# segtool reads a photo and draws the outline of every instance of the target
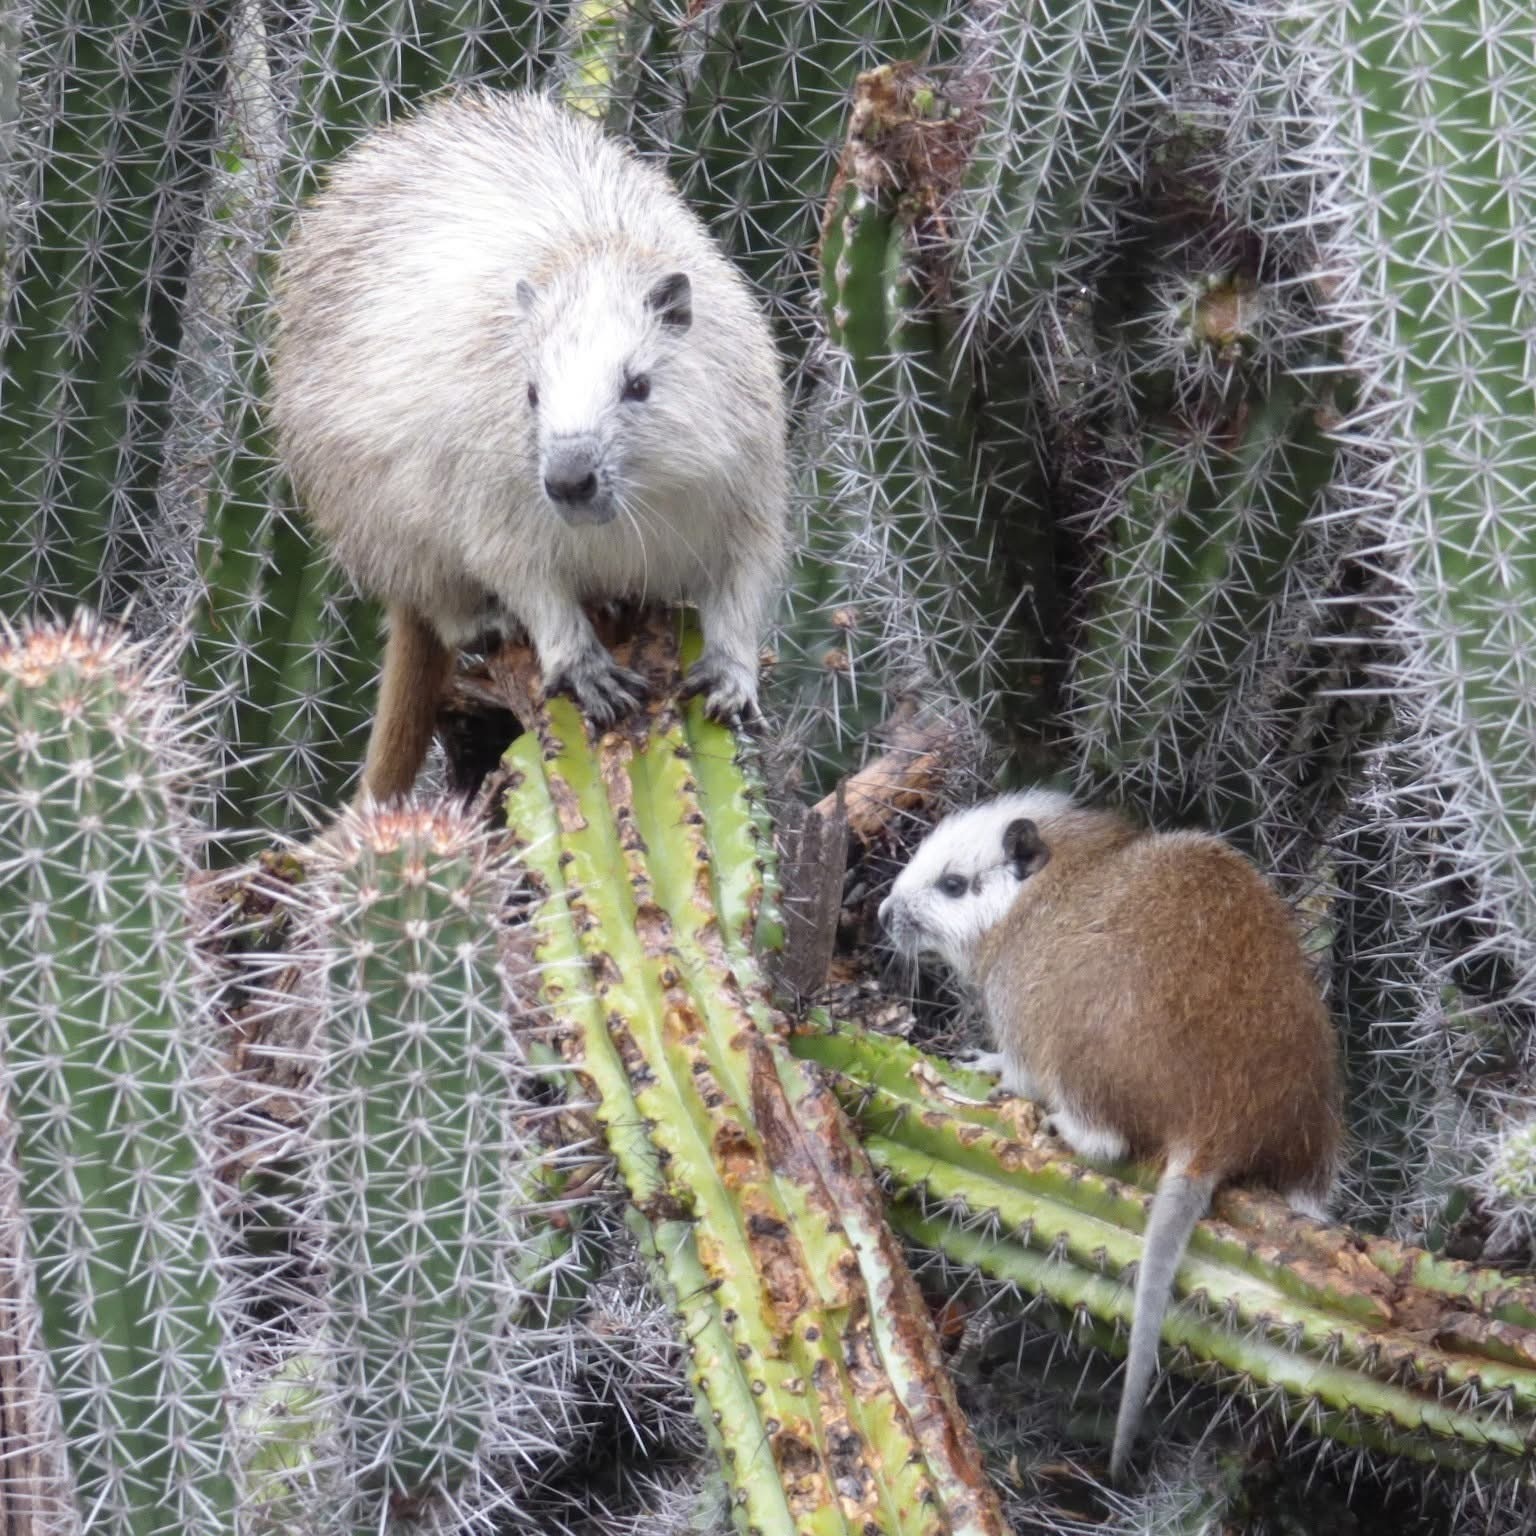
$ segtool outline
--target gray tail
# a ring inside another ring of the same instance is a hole
[[[1135,1285],[1133,1318],[1128,1355],[1111,1456],[1111,1481],[1120,1484],[1135,1443],[1139,1423],[1156,1369],[1158,1343],[1176,1272],[1194,1227],[1206,1212],[1217,1181],[1214,1176],[1167,1173],[1158,1184],[1151,1209]]]

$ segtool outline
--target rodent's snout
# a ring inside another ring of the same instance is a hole
[[[564,479],[546,475],[544,482],[545,491],[551,500],[558,503],[577,504],[591,501],[597,492],[597,476],[589,470],[581,479]]]
[[[893,951],[909,960],[915,959],[928,950],[928,935],[921,917],[909,894],[892,891],[877,907],[877,919],[886,942]]]
[[[595,443],[585,438],[554,443],[545,451],[542,468],[544,492],[550,503],[568,524],[576,525],[605,523],[614,517],[616,510],[612,496],[599,473],[600,459]]]

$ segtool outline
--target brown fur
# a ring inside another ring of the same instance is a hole
[[[399,605],[390,610],[390,626],[376,717],[368,747],[360,793],[381,802],[408,794],[430,746],[440,694],[453,668],[453,654],[442,644],[429,622],[412,610]]]
[[[1133,1157],[1153,1159],[1183,1153],[1191,1173],[1251,1181],[1323,1198],[1331,1180],[1340,1138],[1341,1113],[1335,1033],[1285,903],[1248,861],[1220,839],[1199,833],[1140,833],[1111,814],[1072,810],[1039,826],[1050,856],[1042,869],[1023,882],[1007,915],[984,939],[976,968],[999,1049],[1021,1062],[1044,1092],[1083,1119],[1126,1136]]]

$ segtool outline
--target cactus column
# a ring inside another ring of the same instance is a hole
[[[546,1192],[547,1153],[537,1133],[538,1112],[517,1090],[527,1079],[508,1028],[498,913],[507,893],[504,864],[493,855],[479,823],[454,808],[409,806],[349,813],[311,850],[297,898],[307,940],[318,948],[325,980],[315,1177],[323,1206],[331,1401],[327,1415],[341,1444],[340,1505],[357,1531],[377,1530],[383,1513],[457,1499],[459,1510],[494,1504],[499,1494],[483,1452],[528,1458],[560,1435],[569,1392],[562,1384],[560,1334],[534,1325],[559,1282],[560,1256],[528,1230],[527,1209]],[[463,1479],[475,1466],[482,1474],[479,1487]]]
[[[755,1020],[769,1022],[741,936],[750,906],[729,878],[718,893],[700,799],[700,779],[711,778],[710,811],[739,851],[750,818],[720,779],[736,748],[728,733],[693,714],[688,735],[666,707],[641,740],[610,733],[594,748],[570,705],[554,700],[541,732],[525,735],[507,756],[516,780],[507,801],[511,825],[549,898],[535,919],[546,1003],[566,1029],[565,1050],[590,1083],[648,1246],[689,1341],[699,1407],[727,1469],[738,1526],[769,1533],[948,1532],[1002,1532],[1001,1516],[945,1377],[926,1312],[870,1199],[869,1180],[835,1105]]]
[[[1443,842],[1481,892],[1501,947],[1517,959],[1523,1003],[1536,996],[1536,601],[1536,527],[1530,514],[1536,446],[1530,315],[1536,244],[1531,208],[1536,189],[1536,138],[1529,127],[1536,68],[1527,12],[1511,0],[1353,0],[1350,4],[1303,6],[1299,23],[1335,122],[1328,148],[1339,171],[1321,213],[1342,226],[1333,255],[1338,319],[1351,330],[1352,365],[1364,376],[1360,410],[1343,428],[1364,450],[1369,473],[1353,490],[1382,562],[1398,580],[1387,614],[1399,666],[1387,679],[1419,747],[1417,771],[1449,811]]]
[[[224,1442],[227,1367],[208,1203],[210,1174],[197,1139],[203,1112],[196,1085],[211,1066],[189,939],[184,882],[192,867],[183,789],[197,767],[165,665],[112,633],[83,622],[0,636],[0,981],[5,1112],[16,1145],[26,1249],[42,1309],[38,1341],[46,1353],[84,1529],[116,1536],[222,1536],[232,1530],[237,1501]]]

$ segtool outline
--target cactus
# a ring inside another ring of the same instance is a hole
[[[659,15],[666,44],[656,65],[665,86],[657,103],[641,101],[639,114],[652,133],[665,134],[676,181],[720,241],[767,297],[796,360],[812,334],[808,305],[816,281],[810,261],[821,198],[835,164],[847,96],[858,73],[890,58],[922,55],[942,46],[948,6],[929,0],[897,0],[874,11],[846,0],[805,0],[785,7],[760,0],[729,0],[710,8],[684,8],[671,1]]]
[[[741,942],[746,918],[738,891],[717,908],[689,762],[712,757],[717,779],[731,750],[728,736],[694,716],[687,734],[663,712],[645,740],[631,745],[609,735],[594,751],[570,706],[554,700],[539,739],[524,736],[508,756],[516,778],[507,806],[525,857],[554,901],[536,920],[545,968],[544,996],[569,1029],[568,1048],[601,1099],[598,1113],[635,1203],[641,1244],[659,1266],[691,1347],[696,1394],[746,1524],[767,1531],[843,1531],[874,1518],[897,1530],[1000,1531],[999,1517],[925,1335],[926,1322],[873,1208],[848,1179],[846,1133],[825,1097],[752,1022],[757,985]],[[718,781],[710,791],[723,836],[741,844],[752,823]],[[622,885],[602,878],[616,867],[627,874]],[[747,1454],[766,1442],[769,1459]]]
[[[141,8],[132,29],[79,23],[66,6],[8,7],[0,75],[11,76],[3,128],[6,241],[0,253],[4,398],[0,406],[0,456],[8,467],[0,513],[0,612],[16,620],[29,611],[65,615],[79,603],[118,610],[155,554],[152,538],[159,436],[164,431],[169,377],[181,338],[188,261],[213,141],[214,114],[224,66],[220,30],[213,9],[152,2]]]
[[[1517,1148],[1533,1074],[1532,825],[1525,530],[1527,221],[1533,56],[1509,1],[1277,6],[815,0],[455,0],[451,5],[177,6],[41,0],[0,10],[0,616],[94,599],[158,638],[191,619],[190,679],[220,740],[222,853],[328,812],[354,773],[378,648],[375,616],[313,552],[273,464],[259,413],[270,297],[263,264],[295,204],[355,132],[454,80],[550,84],[667,165],[774,309],[793,396],[799,556],[764,690],[786,773],[829,783],[868,749],[890,692],[903,690],[991,735],[1007,777],[1063,775],[1165,822],[1199,819],[1237,836],[1296,900],[1345,1036],[1352,1156],[1340,1199],[1357,1226],[1528,1263]],[[686,718],[683,726],[726,961],[747,975],[747,933],[771,941],[775,902],[759,882],[761,810]],[[718,1259],[665,1201],[677,1175],[637,1136],[626,1172],[664,1202],[639,1226],[708,1349],[727,1359],[738,1340],[693,1293]],[[517,1281],[571,1350],[597,1248],[553,1222],[530,1226]],[[587,1528],[677,1516],[695,1486],[670,1467],[650,1494],[615,1484],[554,1518]],[[1137,1518],[1199,1524],[1214,1474],[1176,1459]],[[899,1205],[928,1239],[948,1243],[947,1172]],[[322,1414],[298,1460],[336,1434],[341,1377],[321,1375]],[[669,827],[644,871],[655,895],[685,853]],[[1494,1517],[1476,1479],[1445,1522],[1482,1530]],[[777,1025],[761,995],[719,985],[769,1039]],[[580,965],[596,941],[569,928],[538,935]],[[1134,1252],[1135,1197],[1113,1222],[1116,1262]],[[976,1249],[1023,1273],[1039,1255],[1000,1241]],[[673,786],[676,737],[635,785]],[[736,1213],[738,1193],[707,1176],[710,1221]],[[750,1389],[727,1405],[728,1438],[756,1423]],[[1068,1256],[1063,1273],[1101,1298],[1104,1276]],[[903,141],[948,146],[942,168],[902,154]],[[441,1467],[471,1464],[467,1427]],[[1052,1522],[1032,1488],[1019,1521]],[[301,958],[272,952],[272,988]],[[670,940],[696,960],[705,930]],[[582,911],[612,903],[588,881]],[[890,87],[872,120],[870,80]]]
[[[1352,1245],[1340,1232],[1290,1216],[1279,1203],[1230,1192],[1219,1205],[1220,1218],[1202,1224],[1180,1269],[1179,1291],[1200,1297],[1201,1308],[1171,1311],[1162,1331],[1183,1362],[1234,1374],[1245,1393],[1271,1401],[1309,1429],[1342,1441],[1507,1476],[1528,1477],[1536,1428],[1536,1289],[1434,1260],[1382,1240],[1364,1245],[1369,1265],[1361,1271]],[[1135,1257],[1151,1194],[1075,1164],[1037,1136],[1032,1105],[988,1102],[989,1080],[930,1059],[895,1039],[846,1029],[797,1033],[793,1048],[838,1073],[839,1091],[896,1198],[891,1218],[908,1237],[1102,1324],[1129,1326],[1132,1293],[1114,1277]],[[1398,1289],[1410,1273],[1420,1290],[1409,1297]],[[1426,1345],[1422,1318],[1439,1317]],[[1123,1349],[1117,1334],[1100,1329],[1100,1339]]]
[[[1365,381],[1358,418],[1343,424],[1371,455],[1351,489],[1378,555],[1395,577],[1383,614],[1394,649],[1391,686],[1424,787],[1442,799],[1447,832],[1441,847],[1482,893],[1529,995],[1533,902],[1530,704],[1528,679],[1530,542],[1525,524],[1506,515],[1511,485],[1524,485],[1530,438],[1521,274],[1529,269],[1523,196],[1533,149],[1518,108],[1536,77],[1529,49],[1505,47],[1499,16],[1469,4],[1430,7],[1401,0],[1382,10],[1302,8],[1297,21],[1332,114],[1328,143],[1337,173],[1328,195],[1341,214],[1329,255],[1338,283],[1331,307],[1350,337],[1351,362]]]
[[[202,1139],[202,1089],[212,1062],[183,889],[195,848],[184,787],[202,772],[165,652],[150,652],[89,619],[5,632],[0,645],[0,984],[4,990],[3,1088],[17,1171],[24,1245],[41,1311],[35,1342],[46,1353],[78,1509],[90,1530],[127,1533],[228,1532],[237,1506],[223,1423],[230,1374],[211,1215],[211,1172]]]
[[[1230,448],[1212,433],[1146,430],[1140,438],[1136,468],[1116,487],[1113,512],[1095,532],[1104,543],[1096,604],[1085,621],[1074,670],[1072,722],[1086,770],[1098,782],[1146,781],[1151,809],[1162,818],[1188,813],[1188,787],[1216,719],[1233,706],[1232,685],[1261,657],[1269,609],[1284,595],[1306,545],[1307,521],[1332,466],[1332,455],[1317,423],[1321,407],[1295,376],[1282,376],[1234,422]],[[1221,786],[1242,809],[1222,808],[1221,822],[1238,825],[1254,822],[1261,808],[1238,786]]]
[[[1536,1232],[1536,1120],[1511,1115],[1486,1152],[1486,1160],[1480,1172],[1479,1192],[1515,1241],[1529,1243]]]
[[[322,946],[325,985],[314,1179],[324,1206],[328,1374],[334,1388],[324,1415],[341,1441],[340,1484],[356,1493],[355,1528],[376,1528],[383,1510],[457,1494],[467,1471],[490,1455],[528,1452],[558,1434],[566,1403],[560,1330],[531,1326],[545,1311],[542,1295],[558,1288],[559,1254],[539,1272],[525,1262],[530,1208],[546,1184],[538,1113],[520,1090],[517,1044],[508,1032],[497,915],[505,890],[504,873],[476,822],[445,808],[350,812],[308,854],[300,918]]]
[[[1050,590],[1048,546],[1036,516],[984,455],[968,361],[954,345],[946,296],[950,281],[939,233],[975,131],[974,114],[911,66],[885,66],[857,78],[847,146],[827,207],[821,251],[822,307],[833,375],[820,404],[826,441],[811,529],[792,584],[797,616],[782,628],[780,669],[799,682],[799,709],[832,717],[831,735],[861,747],[890,708],[888,688],[929,695],[935,704],[965,697],[980,711],[1005,698],[1018,713],[1014,745],[1042,709],[1043,595]]]
[[[1128,146],[1127,120],[1136,106],[1137,78],[1164,37],[1143,0],[1096,4],[1091,0],[1061,0],[1025,11],[997,3],[975,7],[963,43],[966,69],[988,84],[986,122],[972,164],[959,241],[971,329],[982,334],[998,331],[1011,338],[1029,337],[1060,284],[1072,282],[1095,249],[1083,226],[1105,221]]]

